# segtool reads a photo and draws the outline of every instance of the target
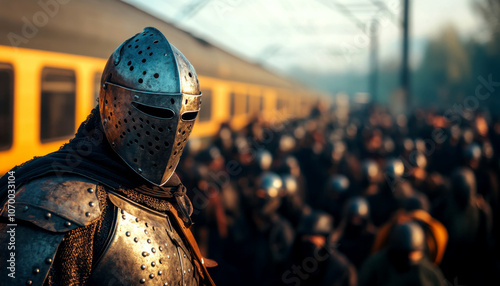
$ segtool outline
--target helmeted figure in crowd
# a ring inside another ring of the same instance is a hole
[[[350,195],[349,191],[350,181],[346,176],[339,174],[335,175],[329,177],[326,183],[323,194],[322,205],[322,209],[334,217],[334,222],[338,225],[342,217],[342,208],[344,204]]]
[[[395,160],[390,160],[386,167],[386,172],[382,172],[377,163],[372,160],[367,160],[362,164],[363,181],[366,187],[364,189],[362,193],[370,205],[371,219],[374,225],[378,227],[390,218],[390,217],[397,207],[397,203],[393,194],[393,188],[401,179],[400,177],[404,171],[404,165],[397,159]],[[382,209],[380,205],[385,205]]]
[[[283,272],[282,277],[284,283],[288,285],[313,285],[317,286],[328,285],[357,285],[357,278],[355,268],[344,255],[337,251],[334,246],[330,242],[330,235],[334,232],[333,223],[333,217],[326,213],[321,211],[314,211],[304,216],[297,231],[297,235],[292,250],[292,264],[287,271]]]
[[[375,228],[371,222],[370,213],[371,210],[367,200],[361,197],[354,197],[345,204],[344,214],[343,219],[338,228],[337,237],[332,238],[338,245],[338,250],[348,257],[348,258],[358,269],[362,263],[370,254],[371,249],[375,239]]]
[[[15,196],[16,216],[16,278],[6,283],[13,285],[132,285],[138,284],[159,285],[188,285],[213,284],[205,266],[210,261],[202,258],[190,231],[192,207],[184,187],[174,172],[192,128],[201,103],[201,95],[196,72],[187,59],[157,29],[148,27],[119,46],[110,57],[103,72],[98,105],[79,129],[75,137],[58,151],[32,160],[15,169],[17,191]],[[0,201],[7,199],[7,175],[1,179]],[[0,227],[0,242],[7,246],[6,226],[4,222]],[[4,262],[8,259],[9,251],[0,251],[0,257]],[[1,268],[2,279],[8,279],[6,266]],[[4,219],[8,214],[6,203],[1,214]]]
[[[425,235],[423,230],[417,223],[411,222],[395,225],[392,231],[389,243],[386,249],[380,251],[367,259],[359,272],[359,286],[373,285],[446,285],[442,274],[438,267],[431,263],[425,254]]]
[[[262,174],[257,178],[256,185],[253,189],[253,194],[245,196],[244,200],[248,205],[246,213],[236,220],[230,234],[230,240],[226,248],[228,261],[240,270],[239,281],[232,281],[231,285],[277,285],[281,283],[281,274],[288,259],[291,246],[293,242],[294,232],[290,223],[277,212],[282,200],[283,184],[280,176],[272,172],[267,172]]]
[[[294,228],[298,226],[302,217],[305,212],[310,211],[310,207],[306,206],[299,193],[299,185],[298,181],[294,176],[287,174],[281,176],[283,184],[283,192],[281,205],[279,209],[279,213],[285,218],[290,221]]]
[[[442,270],[448,280],[458,277],[458,281],[466,285],[483,285],[494,284],[495,278],[492,274],[495,273],[494,243],[492,233],[492,222],[490,206],[486,203],[482,197],[477,194],[476,183],[476,179],[473,171],[468,168],[459,168],[452,173],[451,180],[451,194],[449,194],[447,203],[444,207],[444,214],[438,217],[447,229],[449,234],[449,241],[441,265]]]

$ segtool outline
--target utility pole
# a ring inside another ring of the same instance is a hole
[[[409,0],[403,0],[404,5],[403,10],[403,15],[402,28],[403,32],[402,51],[401,81],[401,86],[403,93],[404,106],[408,112],[412,104],[411,90],[410,81],[409,58]]]
[[[370,30],[370,71],[369,88],[371,96],[371,101],[375,103],[378,99],[377,91],[378,89],[378,22],[375,18],[371,23]]]

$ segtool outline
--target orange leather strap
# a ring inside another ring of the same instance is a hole
[[[170,211],[175,219],[176,224],[181,231],[183,236],[188,244],[190,250],[192,254],[195,259],[195,263],[198,271],[200,275],[203,280],[205,285],[216,286],[209,274],[206,266],[214,266],[217,264],[213,261],[209,261],[216,264],[214,265],[210,263],[206,263],[210,260],[203,258],[200,251],[196,241],[190,229],[186,227],[184,223],[179,216],[177,211],[173,205],[170,206]]]

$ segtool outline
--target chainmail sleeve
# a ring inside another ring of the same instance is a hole
[[[45,286],[68,285],[85,285],[91,274],[92,268],[97,262],[106,245],[106,242],[112,228],[115,215],[114,210],[103,186],[97,187],[97,193],[102,211],[100,218],[88,226],[78,228],[67,233],[59,247],[56,254],[53,265],[44,284]]]

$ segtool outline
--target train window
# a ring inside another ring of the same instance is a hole
[[[211,111],[212,91],[210,90],[202,90],[202,103],[198,118],[200,122],[203,122],[210,121],[211,117]]]
[[[230,115],[231,117],[235,116],[236,112],[236,95],[234,92],[230,94]]]
[[[251,100],[251,96],[247,94],[246,96],[245,94],[245,114],[246,114],[250,113],[251,109],[250,110]]]
[[[13,134],[13,69],[11,65],[7,64],[0,63],[0,150],[5,150],[10,148],[12,144]]]
[[[76,83],[75,71],[71,70],[59,69],[46,67],[42,70],[41,99],[40,138],[42,142],[60,139],[71,136],[74,132],[75,120]]]
[[[259,111],[263,111],[264,107],[264,99],[262,94],[261,94],[258,100],[259,100],[258,103],[258,109]]]
[[[101,79],[102,73],[100,72],[96,72],[94,75],[94,94],[93,101],[91,106],[94,107],[98,102],[99,95],[101,84]]]
[[[277,109],[280,110],[284,107],[284,100],[282,98],[278,98],[277,103]]]

